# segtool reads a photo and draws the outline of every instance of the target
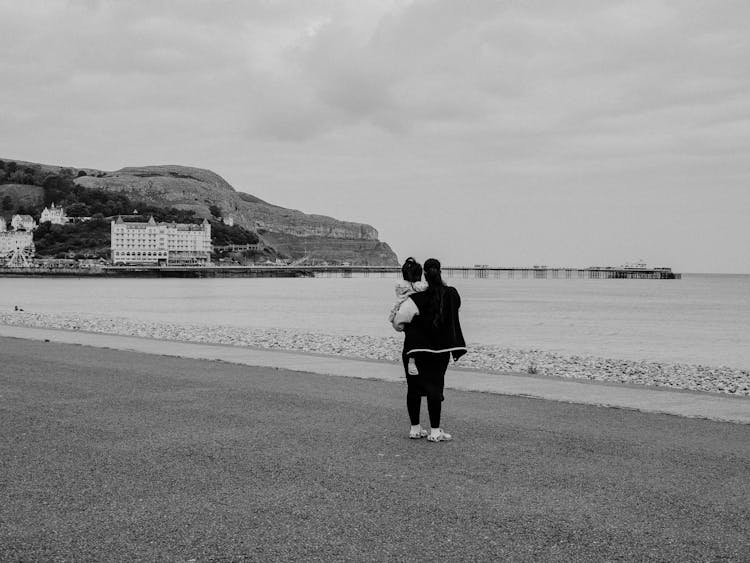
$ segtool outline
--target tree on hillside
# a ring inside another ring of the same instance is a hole
[[[73,172],[68,169],[62,174],[55,174],[47,176],[42,183],[44,191],[44,205],[49,206],[53,203],[58,206],[62,206],[67,208],[76,204],[81,204],[89,211],[79,214],[84,216],[100,213],[104,216],[110,216],[130,214],[135,207],[126,195],[99,189],[87,188],[77,185],[73,181]],[[78,215],[78,213],[69,212],[68,215]]]
[[[42,167],[37,164],[32,164],[34,165],[24,167],[30,181],[26,183],[33,185],[41,186],[47,174],[43,172]]]
[[[259,240],[256,234],[240,226],[235,225],[231,227],[217,221],[211,221],[211,226],[212,244],[219,246],[224,246],[234,244],[240,245],[251,244],[257,244]]]
[[[53,203],[57,205],[63,205],[69,202],[69,194],[73,191],[74,185],[71,179],[56,175],[51,175],[46,177],[42,183],[44,191],[44,205],[48,207]]]
[[[215,205],[210,205],[209,207],[209,211],[212,215],[218,219],[222,219],[222,212],[221,208]]]
[[[67,206],[65,210],[66,214],[70,217],[86,217],[91,216],[91,212],[90,208],[85,204],[80,202],[76,202]]]
[[[142,202],[136,202],[131,209],[137,208],[144,222],[152,215],[156,222],[194,223],[199,222],[195,215],[195,211],[191,210],[185,210],[169,207],[160,207]]]
[[[33,234],[37,256],[67,256],[79,257],[107,257],[109,253],[110,239],[110,222],[102,220],[93,220],[89,222],[61,225],[53,225],[49,223],[42,223]]]
[[[13,208],[13,199],[9,196],[11,195],[7,195],[2,198],[2,200],[0,204],[3,210],[8,211],[12,210]]]
[[[33,181],[33,176],[28,175],[23,169],[17,169],[9,175],[8,180],[10,183],[21,184],[27,184],[31,182],[29,180]]]
[[[5,174],[4,183],[13,183],[29,185],[36,185],[41,186],[44,179],[45,175],[39,165],[25,166],[19,166],[14,162],[10,162],[5,165]]]

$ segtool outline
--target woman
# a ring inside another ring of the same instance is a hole
[[[430,442],[450,441],[453,437],[441,429],[440,423],[444,384],[444,378],[451,356],[456,360],[467,352],[459,321],[460,296],[455,288],[445,285],[442,279],[440,262],[432,257],[424,263],[423,269],[428,288],[424,291],[410,295],[401,305],[393,320],[394,329],[405,331],[404,355],[414,356],[418,374],[407,376],[407,407],[411,423],[410,438],[421,438],[426,436]],[[429,433],[420,426],[421,395],[426,395],[431,429]]]

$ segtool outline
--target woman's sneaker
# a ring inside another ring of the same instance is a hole
[[[441,429],[438,429],[437,432],[432,432],[427,436],[427,440],[431,442],[435,442],[448,441],[452,440],[452,436],[450,434],[446,433]]]
[[[420,439],[426,437],[429,433],[426,429],[422,429],[421,427],[419,428],[410,430],[409,437],[411,439]]]

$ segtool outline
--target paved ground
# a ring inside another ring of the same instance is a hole
[[[508,373],[485,373],[475,370],[455,369],[460,363],[451,365],[446,378],[446,386],[453,389],[479,391],[510,395],[533,397],[557,401],[607,406],[683,416],[750,424],[750,397],[737,397],[724,394],[675,390],[659,387],[651,387]],[[73,343],[124,350],[128,350],[198,359],[218,359],[251,366],[263,366],[330,375],[337,375],[397,382],[401,380],[401,370],[391,363],[285,351],[252,348],[241,346],[214,345],[65,330],[35,328],[0,325],[0,337],[6,336],[65,343]]]
[[[444,426],[457,437],[452,443],[436,444],[408,440],[403,384],[328,376],[54,343],[0,338],[0,560],[158,560],[189,561],[271,560],[750,561],[750,428],[745,425],[482,393],[447,391]]]

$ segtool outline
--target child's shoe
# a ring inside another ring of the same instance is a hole
[[[408,371],[409,375],[418,375],[418,370],[416,366],[415,360],[412,358],[410,358],[408,364]]]

